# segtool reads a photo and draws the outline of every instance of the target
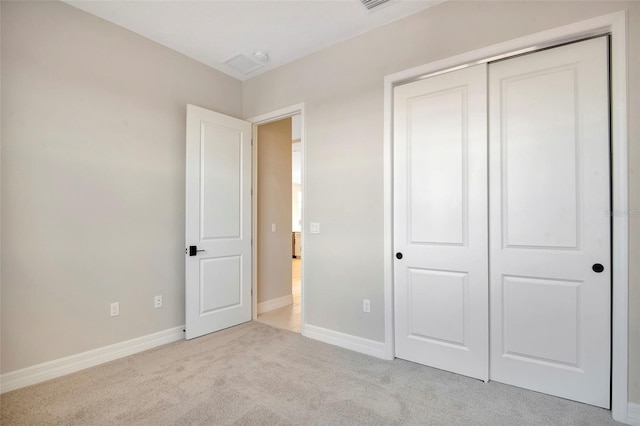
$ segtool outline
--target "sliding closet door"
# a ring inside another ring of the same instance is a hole
[[[611,262],[610,255],[608,40],[602,37],[491,64],[489,68],[490,176],[491,354],[490,377],[494,380],[603,407],[609,407]]]
[[[395,313],[395,349],[397,357],[484,380],[488,380],[488,281],[486,79],[486,64],[436,76],[397,87],[394,91],[394,242],[396,254],[394,269]]]

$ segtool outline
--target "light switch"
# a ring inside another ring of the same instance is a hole
[[[319,234],[320,232],[320,224],[318,223],[311,222],[310,225],[310,233],[313,234]]]
[[[277,228],[275,223],[273,223],[271,227],[272,232],[276,232]]]

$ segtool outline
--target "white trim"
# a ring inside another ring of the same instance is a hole
[[[384,173],[384,260],[385,358],[390,359],[394,357],[393,320],[393,258],[392,149],[392,108],[393,86],[398,83],[458,67],[464,67],[491,60],[497,57],[524,50],[530,50],[606,33],[611,33],[612,121],[612,184],[614,213],[612,238],[613,260],[612,371],[612,414],[614,419],[621,422],[627,421],[628,411],[628,235],[628,197],[627,180],[628,176],[627,103],[627,12],[623,10],[618,12],[571,24],[472,51],[389,75],[384,78],[384,145],[383,149]]]
[[[320,327],[307,324],[305,336],[312,339],[358,352],[379,358],[385,359],[385,346],[384,342],[379,342],[327,329]]]
[[[300,150],[302,158],[302,174],[301,191],[304,197],[306,197],[306,191],[305,186],[306,179],[305,175],[306,171],[305,140],[305,106],[303,102],[274,111],[246,119],[252,124],[253,141],[252,154],[253,161],[252,168],[252,233],[254,240],[252,247],[252,304],[253,320],[256,320],[259,312],[257,300],[257,209],[258,183],[257,179],[258,171],[258,153],[257,146],[258,142],[257,131],[258,126],[290,117],[297,114],[301,114],[301,127]],[[301,264],[301,334],[305,335],[305,264],[304,259]],[[301,246],[304,247],[304,242],[306,238],[305,225],[305,210],[306,202],[303,202],[302,208],[301,227]]]
[[[293,295],[290,295],[268,300],[257,304],[257,311],[258,315],[293,304]]]
[[[384,311],[385,359],[390,360],[395,359],[394,312],[393,307],[394,303],[393,292],[394,294],[393,279],[394,270],[393,265],[394,254],[393,249],[393,147],[392,139],[393,125],[393,85],[395,81],[394,75],[384,77],[384,102],[383,121],[384,128],[383,151],[383,230],[383,277]]]
[[[621,422],[627,421],[628,413],[628,271],[629,267],[628,256],[628,215],[614,214],[612,234],[612,275],[613,279],[612,310],[612,414],[614,419]],[[612,120],[611,124],[612,138],[612,200],[614,212],[628,212],[628,163],[627,106],[627,18],[625,10],[612,17],[610,27],[611,35],[611,96]]]
[[[137,338],[54,360],[0,375],[0,392],[3,393],[35,384],[76,372],[163,345],[184,339],[184,325]]]
[[[297,114],[303,114],[304,110],[304,103],[297,104],[286,107],[267,113],[256,116],[246,119],[246,121],[250,122],[255,125],[265,124],[287,118]],[[304,126],[301,126],[301,136],[300,141],[304,140]],[[301,124],[303,124],[303,120],[301,120]],[[304,118],[302,115],[300,119]]]
[[[640,404],[629,402],[628,407],[627,423],[631,425],[640,426]]]

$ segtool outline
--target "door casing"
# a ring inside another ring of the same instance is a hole
[[[542,49],[608,33],[611,37],[611,60],[610,67],[611,89],[611,168],[612,214],[612,362],[612,415],[615,420],[625,422],[628,417],[628,217],[623,213],[628,211],[628,184],[627,95],[627,73],[626,68],[627,42],[626,11],[621,11],[490,46],[386,76],[384,82],[384,145],[383,149],[384,181],[384,258],[385,359],[394,359],[393,262],[393,117],[393,86],[421,78]]]

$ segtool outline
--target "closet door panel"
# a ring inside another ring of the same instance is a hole
[[[490,173],[491,356],[490,377],[494,380],[604,407],[609,407],[610,330],[610,266],[608,61],[607,38],[601,37],[498,62],[489,65]],[[591,268],[595,264],[603,264],[604,272],[598,273]]]
[[[403,255],[401,259],[396,259],[394,275],[396,356],[405,359],[484,380],[488,380],[488,300],[487,193],[486,64],[436,76],[397,87],[394,91],[394,243],[396,252]]]

